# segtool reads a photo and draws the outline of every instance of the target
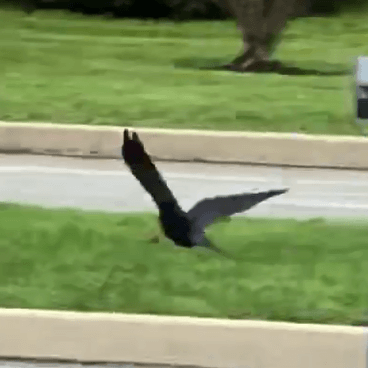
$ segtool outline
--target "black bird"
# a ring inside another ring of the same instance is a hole
[[[246,193],[227,196],[220,196],[212,198],[207,198],[199,202],[191,209],[186,214],[180,206],[155,166],[146,152],[143,144],[138,137],[137,133],[133,132],[131,139],[127,128],[124,131],[124,142],[122,148],[122,155],[126,164],[134,176],[151,196],[159,209],[159,221],[164,233],[166,237],[172,240],[176,245],[189,248],[200,246],[206,247],[225,255],[222,251],[213,245],[205,235],[205,228],[220,218],[242,212],[271,197],[285,193],[289,189],[273,190],[256,193]]]

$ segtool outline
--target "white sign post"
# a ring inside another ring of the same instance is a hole
[[[357,61],[356,70],[356,92],[357,112],[356,121],[361,127],[363,133],[365,136],[365,126],[368,122],[368,57],[362,56],[363,57],[358,57]]]

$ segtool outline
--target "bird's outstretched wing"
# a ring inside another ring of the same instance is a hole
[[[143,144],[138,137],[137,133],[133,132],[131,139],[127,128],[124,131],[124,142],[122,148],[122,155],[126,164],[132,173],[144,188],[152,197],[159,209],[162,203],[170,203],[178,207],[178,203],[164,180],[146,152]]]
[[[247,210],[261,202],[271,197],[282,194],[288,191],[288,189],[283,189],[281,190],[273,190],[255,193],[248,193],[226,196],[219,196],[212,198],[207,198],[197,203],[193,208],[188,211],[188,218],[192,221],[200,228],[204,228],[212,223],[219,218],[226,216],[230,216],[236,213],[240,213]]]

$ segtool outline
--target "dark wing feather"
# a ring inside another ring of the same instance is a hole
[[[129,137],[129,133],[126,128],[124,131],[124,142],[122,148],[122,155],[126,164],[134,176],[151,196],[159,208],[162,203],[170,203],[178,207],[178,203],[164,180],[146,152],[143,145],[138,136],[134,131],[131,138]]]
[[[245,211],[265,200],[271,197],[282,194],[288,191],[288,189],[284,189],[282,190],[273,190],[256,193],[248,193],[226,196],[220,196],[212,198],[207,198],[197,203],[193,208],[189,210],[188,215],[191,221],[195,222],[201,229],[213,223],[217,219],[221,217],[228,216]]]

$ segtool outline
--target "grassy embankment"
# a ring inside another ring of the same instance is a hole
[[[302,132],[321,134],[360,134],[354,122],[353,98],[354,88],[351,77],[343,73],[351,70],[354,56],[368,54],[368,29],[366,12],[349,14],[333,18],[310,18],[293,20],[287,29],[276,56],[285,62],[303,69],[314,69],[320,73],[312,75],[245,75],[213,70],[200,70],[201,66],[219,65],[232,59],[241,50],[241,40],[233,21],[193,22],[179,24],[107,19],[59,12],[39,11],[28,17],[19,11],[4,10],[0,12],[1,87],[0,119],[10,121],[46,121],[69,124],[94,124],[203,129]]]
[[[368,291],[366,284],[368,277],[368,227],[364,224],[337,225],[325,223],[321,220],[302,222],[289,220],[235,219],[231,222],[213,226],[208,233],[215,243],[238,258],[235,263],[214,253],[178,248],[165,241],[159,244],[150,244],[141,229],[150,232],[157,224],[155,215],[130,215],[91,213],[67,210],[53,210],[2,204],[0,208],[0,307],[12,307],[91,311],[107,311],[258,319],[326,323],[365,324],[367,319]],[[120,269],[105,280],[114,265],[119,265]]]

